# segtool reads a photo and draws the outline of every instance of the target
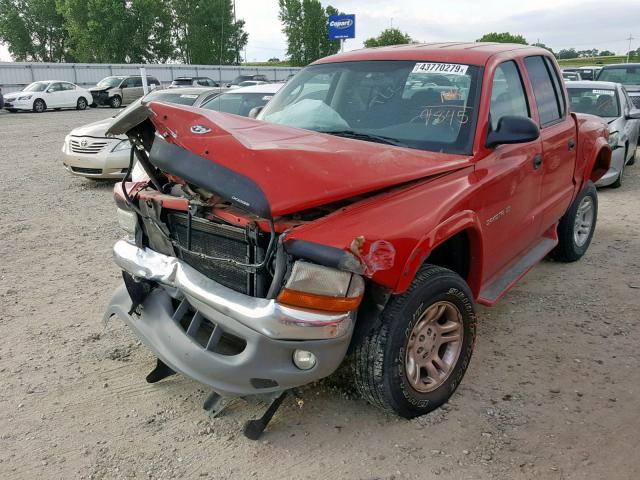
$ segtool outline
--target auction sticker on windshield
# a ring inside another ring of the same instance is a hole
[[[456,64],[440,63],[416,63],[411,73],[440,73],[458,75],[465,75],[469,65]]]
[[[608,95],[612,96],[616,93],[612,90],[601,90],[595,89],[591,92],[595,95]]]

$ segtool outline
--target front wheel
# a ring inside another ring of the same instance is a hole
[[[573,202],[559,223],[557,233],[558,233],[559,243],[553,251],[552,256],[557,260],[564,262],[574,262],[581,258],[586,252],[591,242],[595,229],[597,219],[598,201],[596,188],[593,183],[589,181]]]
[[[116,95],[109,100],[109,105],[113,108],[118,108],[121,106],[122,102],[120,96]]]
[[[405,418],[411,418],[428,413],[445,403],[453,394],[463,378],[472,354],[476,336],[476,319],[471,292],[463,279],[452,271],[434,265],[425,265],[416,276],[410,288],[403,294],[391,299],[382,314],[381,321],[354,350],[352,371],[357,389],[363,398],[380,408],[394,412]]]
[[[85,110],[87,107],[87,101],[84,97],[80,97],[77,102],[76,108],[78,109],[76,110]]]
[[[41,99],[36,99],[34,102],[33,107],[33,111],[37,113],[41,113],[45,111],[47,107],[46,106],[45,102]]]

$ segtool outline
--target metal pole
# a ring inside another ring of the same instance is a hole
[[[344,51],[344,45],[345,39],[341,39],[341,53],[345,52]]]
[[[147,95],[149,91],[149,89],[147,81],[146,70],[144,67],[140,67],[140,74],[142,78],[143,90],[143,95]]]
[[[629,62],[631,47],[631,43],[633,39],[634,41],[634,37],[630,34],[630,35],[627,40],[629,40],[629,45],[627,54],[626,63],[630,63]]]

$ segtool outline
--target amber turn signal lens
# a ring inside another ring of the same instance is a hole
[[[355,297],[333,297],[292,290],[283,288],[277,298],[277,301],[282,304],[293,307],[298,307],[339,313],[355,310],[360,304],[362,299],[362,295]]]

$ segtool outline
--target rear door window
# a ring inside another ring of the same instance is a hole
[[[534,56],[525,58],[525,66],[530,80],[532,84],[540,121],[541,127],[545,127],[553,124],[559,121],[564,115],[564,100],[556,77],[555,70],[551,71],[549,65],[542,56]]]
[[[498,66],[494,74],[491,99],[490,110],[491,130],[495,131],[501,118],[506,115],[513,115],[517,116],[530,117],[529,108],[520,73],[516,64],[514,61],[507,61]]]

